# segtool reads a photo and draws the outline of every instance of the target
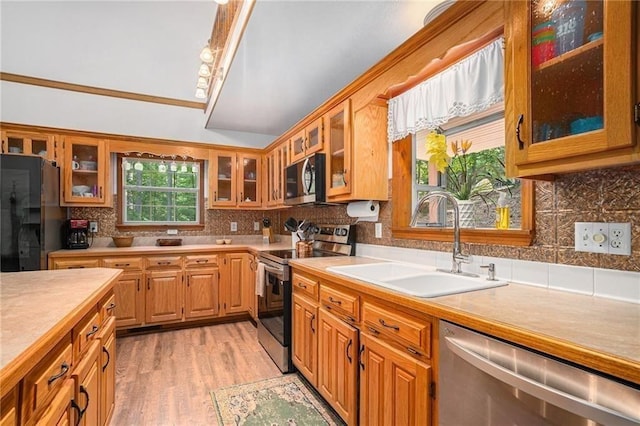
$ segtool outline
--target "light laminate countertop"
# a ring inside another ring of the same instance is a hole
[[[121,271],[116,269],[100,268],[88,269],[33,271],[10,273],[0,273],[0,380],[3,392],[14,385],[31,367],[27,364],[39,359],[45,354],[85,315],[111,290]]]
[[[325,268],[333,266],[383,262],[382,260],[357,257],[333,257],[291,260],[290,264],[296,269],[308,272],[357,291],[400,304],[409,308],[538,350],[635,383],[640,385],[640,305],[632,303],[512,283],[507,286],[432,298],[413,297],[365,282],[328,272]]]
[[[291,242],[278,242],[269,244],[257,243],[235,244],[197,244],[174,246],[150,246],[114,247],[100,247],[76,250],[63,249],[49,253],[50,258],[80,257],[85,256],[97,256],[106,255],[111,256],[120,254],[125,255],[162,255],[163,253],[180,254],[185,254],[209,252],[248,251],[255,253],[262,251],[273,250],[291,249]]]

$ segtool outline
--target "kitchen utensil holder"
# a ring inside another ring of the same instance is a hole
[[[310,241],[298,241],[296,244],[296,253],[298,258],[309,257],[311,257],[310,256],[312,252],[312,242]]]

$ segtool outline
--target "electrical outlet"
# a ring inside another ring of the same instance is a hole
[[[238,228],[237,230],[237,222],[231,222],[230,229],[231,232],[237,232]]]
[[[167,234],[170,235],[176,235],[178,234],[178,230],[176,229],[167,229]]]
[[[609,253],[619,255],[631,255],[631,223],[609,223]]]
[[[382,238],[382,223],[375,223],[375,238]]]
[[[254,231],[259,231],[260,229],[260,223],[258,221],[254,221],[253,227]]]
[[[98,231],[98,222],[96,221],[90,221],[89,224],[89,231],[93,233],[97,233]]]

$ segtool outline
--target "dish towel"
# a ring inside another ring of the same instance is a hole
[[[264,297],[265,291],[265,265],[259,261],[258,263],[257,271],[256,275],[255,290],[256,295],[260,297]]]

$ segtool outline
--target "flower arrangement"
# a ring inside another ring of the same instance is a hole
[[[429,157],[429,162],[435,164],[436,170],[447,175],[447,191],[459,200],[470,200],[479,197],[486,201],[485,197],[494,191],[494,187],[490,178],[490,174],[480,166],[476,158],[470,155],[470,149],[473,143],[468,140],[450,142],[452,156],[448,156],[446,136],[434,130],[427,135],[427,153]]]

